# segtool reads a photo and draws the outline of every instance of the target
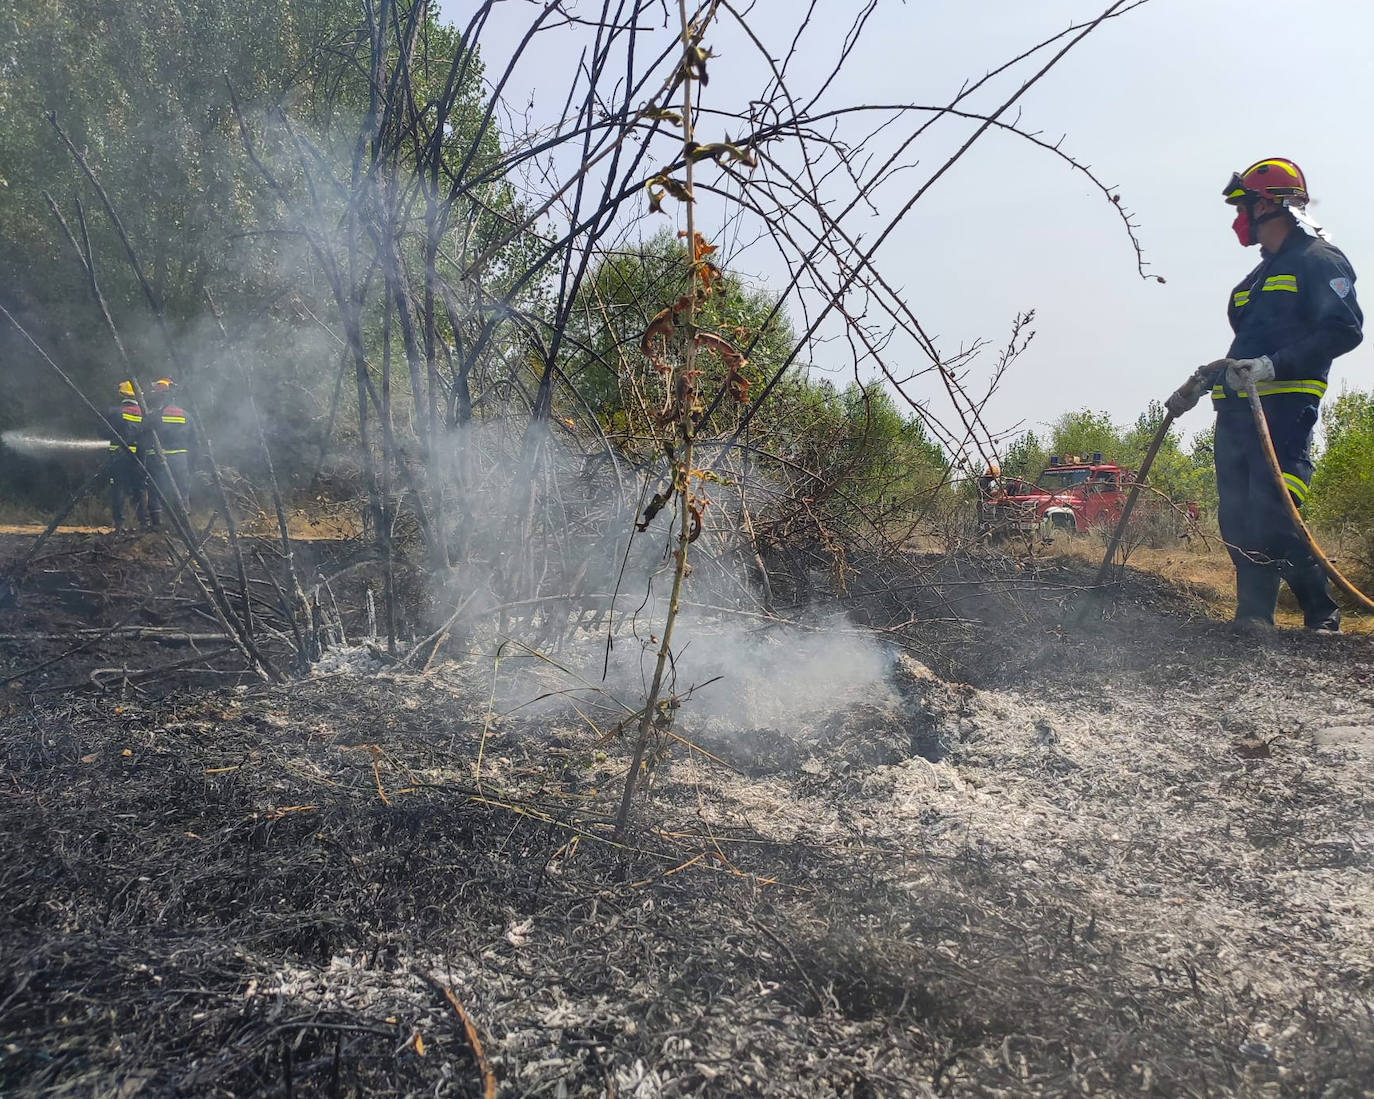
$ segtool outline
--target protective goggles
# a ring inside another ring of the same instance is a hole
[[[1242,176],[1238,172],[1234,172],[1223,191],[1223,195],[1228,203],[1238,204],[1248,197],[1255,197],[1253,193],[1245,187]]]

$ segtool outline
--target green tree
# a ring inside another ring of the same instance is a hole
[[[851,384],[842,394],[843,425],[839,435],[842,467],[852,471],[845,486],[849,492],[868,503],[886,508],[899,507],[908,502],[919,504],[944,482],[948,463],[942,449],[929,438],[920,419],[914,415],[903,417],[891,396],[879,386]]]
[[[1356,537],[1356,549],[1367,568],[1374,567],[1374,471],[1371,467],[1371,457],[1374,453],[1374,394],[1348,391],[1323,407],[1321,416],[1326,440],[1317,461],[1306,509],[1310,521],[1332,531],[1348,531]]]
[[[158,374],[171,369],[166,348],[110,225],[47,119],[49,111],[99,175],[140,255],[145,273],[188,357],[198,363],[207,358],[201,342],[207,287],[232,311],[259,310],[298,269],[299,245],[289,233],[258,233],[261,225],[276,225],[276,205],[241,152],[228,89],[231,82],[253,117],[272,103],[285,102],[307,127],[348,101],[360,102],[366,82],[341,55],[357,16],[344,0],[286,0],[268,7],[218,0],[171,5],[150,0],[65,0],[60,5],[0,0],[0,157],[6,184],[0,187],[0,294],[40,342],[54,350],[92,397],[105,398],[123,370],[84,285],[77,261],[43,194],[48,190],[78,233],[73,198],[78,195],[86,206],[96,268],[116,323],[138,365]],[[90,421],[61,387],[39,373],[36,384],[22,388],[0,418]],[[0,354],[27,361],[12,331],[0,332]]]
[[[687,246],[665,228],[646,241],[615,250],[603,260],[585,286],[574,311],[576,352],[570,374],[580,392],[613,430],[629,427],[638,406],[638,397],[650,398],[656,392],[652,366],[640,350],[641,338],[656,315],[687,294]],[[773,316],[776,299],[726,270],[714,281],[711,295],[699,305],[696,320],[700,328],[721,335],[742,351],[756,339],[746,372],[751,381],[769,377],[791,352],[794,336],[785,311]],[[726,369],[717,354],[702,354],[700,391],[709,399],[726,379]],[[738,406],[723,403],[715,424],[729,427]],[[769,407],[757,430],[766,434],[766,421],[783,413]],[[800,367],[790,372],[795,379],[804,374]]]
[[[1066,461],[1074,457],[1087,461],[1094,452],[1101,452],[1105,460],[1120,460],[1125,450],[1121,434],[1107,413],[1084,409],[1076,412],[1065,412],[1053,423],[1051,433],[1051,452]]]
[[[1037,478],[1048,463],[1049,453],[1044,447],[1034,431],[1028,431],[1014,439],[1006,446],[1001,465],[1001,472],[1005,478],[1018,478],[1029,480]]]
[[[882,385],[851,383],[842,390],[798,364],[787,370],[741,440],[764,469],[772,465],[790,480],[802,469],[843,490],[842,496],[882,510],[933,493],[944,479],[948,461],[917,415],[904,416]],[[641,339],[656,315],[686,293],[686,245],[665,229],[648,240],[610,253],[592,274],[577,304],[574,343],[578,349],[569,372],[580,394],[594,407],[609,433],[631,448],[642,447],[651,435],[643,417],[664,399],[651,365],[640,349]],[[742,351],[753,343],[744,375],[751,384],[750,400],[791,354],[795,338],[786,312],[776,310],[776,299],[724,268],[696,312],[700,328],[721,335]],[[709,402],[727,378],[726,365],[710,352],[699,357],[702,404]],[[717,436],[731,432],[749,404],[731,399],[721,402],[707,432]],[[831,493],[826,504],[836,507],[841,496]]]
[[[369,39],[354,0],[286,0],[267,6],[220,0],[171,5],[150,0],[66,0],[58,5],[0,0],[0,299],[100,405],[124,372],[103,321],[92,303],[71,247],[43,195],[48,190],[78,234],[74,197],[85,205],[97,272],[113,315],[139,373],[175,373],[171,355],[107,219],[47,118],[49,111],[86,157],[119,212],[178,347],[186,398],[220,431],[219,456],[235,463],[256,460],[256,435],[242,418],[242,367],[248,366],[284,471],[307,469],[315,459],[319,428],[340,396],[336,425],[348,424],[357,389],[336,386],[339,349],[321,325],[340,331],[335,299],[309,237],[337,239],[345,210],[361,211],[363,248],[378,251],[392,229],[405,271],[425,291],[412,294],[413,335],[391,393],[400,425],[428,365],[455,395],[460,385],[444,371],[464,356],[439,353],[472,342],[492,299],[518,310],[541,288],[537,274],[516,294],[511,282],[529,266],[530,240],[518,240],[486,267],[482,282],[454,279],[453,309],[436,308],[426,228],[438,223],[435,251],[448,275],[503,234],[517,209],[494,128],[474,139],[485,97],[480,60],[474,55],[445,95],[451,60],[464,57],[461,34],[425,10],[407,76],[415,114],[393,115],[392,127],[443,135],[428,187],[416,202],[421,174],[403,156],[349,180],[369,102]],[[0,410],[0,427],[39,423],[90,431],[91,417],[56,380],[41,371]],[[367,288],[362,337],[370,361],[382,359],[383,279],[344,255],[341,267],[357,266],[356,283]],[[270,188],[245,153],[233,96],[279,186]],[[436,202],[461,163],[466,185],[443,223]],[[15,333],[0,325],[0,358],[31,361]],[[230,320],[232,351],[208,316],[207,289]],[[392,333],[398,361],[404,344],[399,324]],[[456,418],[457,396],[442,411]]]

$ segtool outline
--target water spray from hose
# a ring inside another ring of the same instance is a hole
[[[104,439],[75,439],[44,435],[28,432],[11,430],[0,432],[0,443],[6,448],[23,454],[36,455],[50,451],[102,451],[108,449],[109,441]]]

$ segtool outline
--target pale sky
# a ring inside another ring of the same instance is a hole
[[[1140,280],[1117,214],[1087,180],[1059,160],[1011,136],[991,133],[931,191],[879,252],[878,263],[948,353],[980,337],[1000,346],[1017,311],[1036,308],[1036,340],[1008,376],[990,408],[993,427],[1041,426],[1063,411],[1091,406],[1126,422],[1172,390],[1197,364],[1223,356],[1230,338],[1224,310],[1230,289],[1258,260],[1258,251],[1237,245],[1220,192],[1230,173],[1266,156],[1288,156],[1303,166],[1314,200],[1313,211],[1360,272],[1374,269],[1374,214],[1363,196],[1374,176],[1370,122],[1374,77],[1368,58],[1374,34],[1374,5],[1362,0],[1152,0],[1145,7],[1099,27],[1021,100],[1023,128],[1041,130],[1115,187],[1138,221],[1150,272],[1165,276],[1166,286]],[[946,103],[963,84],[1072,23],[1100,15],[1107,0],[882,0],[841,80],[827,95],[826,103]],[[547,37],[517,70],[508,98],[533,102],[533,118],[547,119],[561,110],[581,39],[575,28]],[[728,108],[759,92],[766,74],[755,55],[724,28],[707,38],[719,54],[702,105]],[[916,167],[873,197],[880,214],[889,215],[977,124],[951,121],[933,129]],[[502,5],[482,41],[489,79],[503,68],[508,44],[525,29],[534,7],[519,0]],[[784,53],[803,6],[798,0],[758,0],[751,21],[776,56]],[[813,22],[813,57],[832,55],[863,2],[821,0]],[[1373,336],[1334,365],[1331,392],[1374,385]],[[757,247],[733,258],[735,268],[781,284],[781,266]],[[973,109],[997,106],[1034,68],[1021,67],[972,99]],[[949,410],[927,379],[912,388],[940,416]],[[842,369],[846,355],[834,344],[817,350],[816,361]],[[1205,403],[1182,424],[1189,433],[1210,425]],[[445,0],[443,14],[462,25],[470,8]],[[812,81],[805,69],[794,69],[793,84],[806,91]],[[1365,309],[1374,309],[1373,274],[1366,292]],[[578,10],[593,16],[602,5],[585,3]]]

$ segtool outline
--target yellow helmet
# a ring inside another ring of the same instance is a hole
[[[154,390],[165,391],[170,390],[174,383],[170,378],[163,377],[156,380],[154,384]]]
[[[136,395],[131,381],[126,380],[119,383],[118,390],[121,396],[132,398]]]

